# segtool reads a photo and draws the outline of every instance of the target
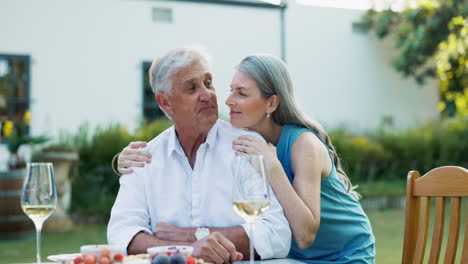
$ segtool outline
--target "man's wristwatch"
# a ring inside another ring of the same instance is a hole
[[[205,227],[199,227],[196,229],[195,236],[197,240],[200,240],[209,235],[210,233],[209,229]]]

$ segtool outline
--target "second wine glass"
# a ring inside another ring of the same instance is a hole
[[[244,155],[242,154],[235,157],[235,160],[233,168],[233,197],[232,201],[234,210],[249,224],[250,250],[250,263],[253,264],[254,259],[253,240],[254,242],[253,233],[254,223],[258,217],[269,208],[270,202],[269,184],[265,169],[264,157],[260,155]]]
[[[26,215],[31,218],[35,225],[37,237],[37,263],[41,264],[41,257],[40,253],[41,249],[41,232],[43,224],[48,217],[52,214],[56,207],[57,201],[57,196],[52,163],[27,163],[26,176],[23,186],[21,201],[21,206]]]

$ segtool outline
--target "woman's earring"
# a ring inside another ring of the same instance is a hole
[[[267,118],[271,117],[270,116],[270,114],[267,114]]]

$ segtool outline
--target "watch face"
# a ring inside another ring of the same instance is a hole
[[[209,235],[209,233],[210,233],[208,228],[200,227],[199,229],[198,227],[195,233],[195,237],[196,235],[197,240],[199,240]]]

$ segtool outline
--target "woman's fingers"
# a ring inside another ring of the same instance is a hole
[[[119,163],[119,166],[126,168],[133,167],[143,167],[145,166],[145,162],[139,162],[128,160],[126,160],[121,163]]]
[[[137,142],[132,142],[127,146],[133,149],[135,149],[142,148],[147,146],[147,142],[139,141],[135,141]]]
[[[233,148],[237,151],[246,153],[251,154],[257,154],[262,153],[267,145],[263,142],[259,140],[258,141],[254,141],[249,139],[243,138],[239,138],[233,141]]]
[[[258,154],[259,152],[255,145],[237,144],[233,144],[233,149],[238,152],[249,154]]]
[[[118,167],[120,172],[120,168],[125,168],[133,166],[142,167],[147,163],[151,162],[151,160],[146,153],[142,151],[138,151],[133,154],[126,154],[122,152],[119,156],[118,161]]]
[[[145,152],[139,151],[141,152],[129,155],[126,156],[126,159],[131,161],[140,162],[146,162],[147,160],[147,154]]]
[[[250,141],[243,139],[239,139],[239,138],[235,140],[234,139],[233,144],[242,145],[246,145],[251,144],[251,141]]]
[[[152,155],[142,150],[136,149],[132,149],[128,147],[126,147],[119,156],[118,160],[119,164],[126,160],[137,161],[145,162],[150,163],[151,161]]]
[[[146,156],[149,154],[144,151],[139,149],[133,149],[127,146],[127,147],[124,148],[121,154],[121,156],[136,155]]]
[[[151,161],[152,155],[140,149],[147,146],[147,142],[138,141],[136,142],[132,142],[126,147],[123,150],[119,155],[117,160],[118,166],[118,171],[122,174],[128,174],[134,171],[129,167],[144,167],[146,163],[150,163]]]
[[[259,138],[255,136],[247,135],[243,135],[236,138],[239,140],[243,140],[251,142],[263,143],[264,141]]]
[[[128,174],[133,172],[133,169],[129,168],[127,168],[119,167],[118,169],[119,173],[123,174],[121,175],[125,174]]]

